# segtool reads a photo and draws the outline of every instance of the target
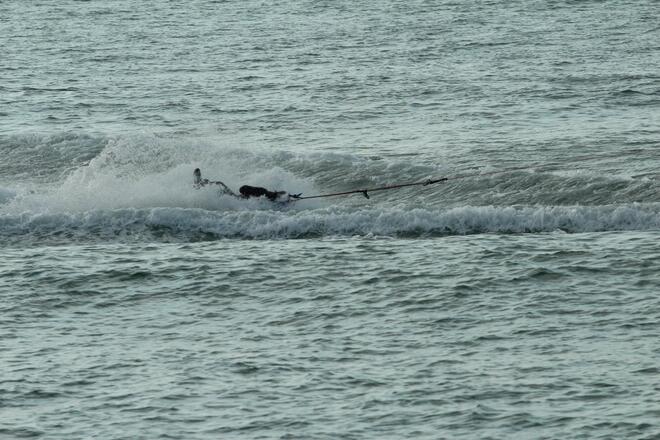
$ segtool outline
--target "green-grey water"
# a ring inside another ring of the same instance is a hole
[[[8,2],[0,2],[0,398],[0,438],[213,439],[217,438],[396,439],[657,438],[660,434],[660,323],[660,173],[660,72],[658,4],[652,1],[377,2],[133,1]],[[236,188],[248,184],[312,195],[450,177],[447,182],[386,191],[276,205],[264,200],[238,200],[210,188],[192,189],[192,170]]]

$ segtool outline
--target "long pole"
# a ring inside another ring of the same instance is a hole
[[[554,166],[557,164],[544,164],[546,165],[541,165],[514,167],[503,170],[481,173],[477,173],[430,179],[424,181],[400,184],[364,189],[359,189],[342,192],[333,193],[310,196],[302,197],[294,197],[297,200],[323,198],[361,193],[365,197],[369,199],[368,192],[373,192],[400,188],[414,186],[425,186],[436,183],[473,177],[501,174],[513,171],[531,169],[545,168]]]
[[[424,186],[448,180],[448,178],[444,177],[446,178],[431,179],[421,182],[406,183],[373,188],[353,190],[349,191],[334,193],[311,196],[303,197],[296,197],[297,200],[310,199],[321,198],[345,195],[360,193],[362,193],[364,197],[369,198],[368,192],[371,192],[387,190],[400,188],[414,186]]]

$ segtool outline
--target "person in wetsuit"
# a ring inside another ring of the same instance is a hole
[[[270,191],[265,188],[246,185],[241,186],[239,189],[240,196],[237,195],[223,183],[219,181],[211,181],[202,178],[200,169],[196,168],[193,173],[194,182],[193,184],[194,188],[198,189],[209,184],[216,184],[223,187],[223,192],[230,194],[236,197],[246,198],[259,197],[265,196],[267,198],[271,201],[275,201],[280,197],[287,193],[284,191]],[[298,195],[289,195],[294,198],[299,197],[299,193]]]
[[[244,185],[239,188],[239,192],[243,198],[260,197],[264,196],[272,201],[279,199],[277,198],[287,193],[284,191],[270,191],[265,188],[261,187],[257,187],[246,185]]]

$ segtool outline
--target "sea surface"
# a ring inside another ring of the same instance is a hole
[[[0,0],[0,439],[660,439],[660,3],[653,0],[554,1],[340,0],[264,1]],[[312,196],[448,178],[433,184],[307,200],[284,205],[223,195],[215,186],[193,189],[192,172],[197,167],[210,180],[220,180],[234,190],[245,184]]]

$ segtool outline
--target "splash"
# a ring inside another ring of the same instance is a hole
[[[439,165],[411,159],[372,157],[320,152],[297,154],[286,151],[231,146],[213,139],[177,139],[137,135],[105,139],[101,149],[85,164],[74,166],[67,159],[54,166],[57,170],[46,182],[18,181],[19,185],[0,187],[0,237],[7,242],[33,241],[160,240],[182,241],[233,238],[243,239],[296,238],[366,235],[412,237],[486,233],[508,234],[513,233],[582,232],[622,230],[647,230],[660,228],[657,180],[612,175],[598,171],[520,170],[505,174],[493,174],[494,166],[468,171],[471,177],[420,188],[408,188],[379,192],[368,201],[359,196],[299,201],[284,208],[264,200],[242,200],[221,194],[214,188],[192,189],[192,171],[199,166],[207,178],[220,180],[236,190],[243,183],[310,195],[397,183],[459,173]]]
[[[262,154],[258,151],[224,147],[207,140],[186,141],[183,145],[181,141],[173,139],[162,139],[152,136],[109,138],[103,149],[85,165],[69,170],[70,163],[64,160],[60,165],[61,179],[38,184],[19,184],[14,188],[3,188],[0,194],[0,214],[35,213],[81,213],[91,211],[136,208],[200,208],[212,210],[233,209],[254,209],[255,203],[243,203],[228,197],[223,197],[213,188],[192,190],[192,171],[196,168],[201,168],[209,178],[221,180],[231,187],[237,188],[244,183],[279,189],[295,188],[298,192],[312,190],[313,186],[310,180],[298,177],[280,167],[274,160],[267,164],[254,159]]]

